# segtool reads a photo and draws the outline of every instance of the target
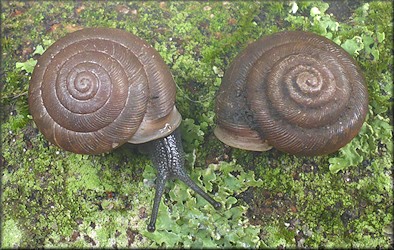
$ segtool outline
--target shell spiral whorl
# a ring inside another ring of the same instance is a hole
[[[368,107],[368,95],[363,76],[355,61],[339,46],[328,39],[311,33],[289,31],[274,34],[263,38],[249,45],[233,62],[224,76],[217,100],[216,111],[218,115],[218,130],[227,131],[232,130],[234,125],[240,126],[239,119],[244,130],[251,128],[257,131],[258,136],[279,150],[298,155],[318,155],[331,153],[348,143],[359,131],[365,119]],[[234,109],[245,110],[244,118],[230,118],[238,115],[228,115],[230,106]],[[238,94],[226,93],[233,88]],[[236,99],[229,104],[224,103]]]
[[[90,154],[96,154],[106,152],[130,140],[132,136],[141,130],[141,123],[148,123],[152,120],[159,120],[168,115],[170,116],[177,112],[175,108],[175,84],[164,62],[158,53],[143,40],[129,33],[120,30],[105,28],[89,28],[71,33],[55,42],[39,59],[32,76],[29,92],[29,107],[34,120],[46,138],[63,149],[77,153]]]

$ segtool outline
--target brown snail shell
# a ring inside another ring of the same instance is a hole
[[[338,45],[326,38],[309,32],[291,31],[285,31],[264,37],[250,45],[237,56],[226,71],[216,99],[217,126],[214,131],[215,135],[222,141],[231,146],[249,150],[260,151],[268,150],[272,146],[279,150],[293,154],[310,156],[326,154],[334,152],[348,143],[351,139],[357,135],[366,117],[368,106],[368,93],[362,72],[352,57]]]
[[[175,130],[181,122],[181,116],[175,106],[176,87],[168,68],[158,52],[141,39],[127,32],[115,29],[103,28],[87,28],[67,35],[57,41],[40,57],[32,75],[29,91],[29,103],[30,111],[36,124],[47,139],[56,145],[71,152],[85,154],[97,154],[109,151],[127,142],[136,143],[142,143],[166,136]]]
[[[109,151],[127,142],[140,144],[149,154],[157,170],[156,189],[150,221],[146,230],[153,232],[156,228],[159,206],[167,181],[171,179],[179,179],[207,201],[216,209],[220,209],[222,205],[199,187],[189,176],[184,166],[183,150],[178,127],[181,121],[181,116],[175,106],[176,86],[169,70],[158,52],[141,39],[125,31],[105,28],[88,28],[69,34],[57,41],[40,57],[32,75],[29,91],[29,108],[37,127],[49,141],[65,150],[81,154],[96,154]]]

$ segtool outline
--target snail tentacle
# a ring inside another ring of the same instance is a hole
[[[166,181],[170,179],[178,179],[182,181],[190,188],[201,196],[211,204],[216,209],[221,208],[221,203],[217,202],[208,194],[201,189],[189,176],[186,171],[184,164],[184,153],[178,128],[173,133],[168,136],[149,142],[146,146],[148,149],[153,163],[157,170],[156,189],[152,213],[150,222],[148,226],[148,231],[154,231],[160,201],[164,191]]]
[[[170,71],[159,53],[145,41],[135,35],[121,30],[108,28],[87,28],[69,34],[53,43],[39,59],[32,75],[29,88],[29,108],[35,123],[44,136],[52,143],[65,150],[79,154],[99,154],[108,152],[127,142],[140,145],[146,143],[153,148],[153,160],[158,171],[157,190],[155,196],[151,220],[148,227],[148,231],[154,231],[160,201],[166,181],[171,178],[180,178],[213,204],[218,205],[188,178],[183,166],[184,164],[182,146],[171,135],[181,123],[182,118],[175,105],[176,86]]]
[[[165,185],[168,179],[165,175],[161,175],[162,171],[158,171],[157,177],[156,180],[156,188],[153,206],[150,221],[147,227],[148,232],[153,232],[156,230],[156,226],[155,226],[158,214],[158,211],[161,199],[164,192]]]

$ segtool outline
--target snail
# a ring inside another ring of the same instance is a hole
[[[183,151],[178,130],[182,118],[175,105],[176,86],[171,74],[160,54],[140,38],[122,30],[106,28],[87,28],[69,34],[58,40],[46,50],[38,60],[31,77],[28,100],[30,112],[36,125],[47,140],[65,150],[79,154],[99,154],[107,152],[126,143],[141,144],[148,151],[157,170],[156,189],[151,217],[147,230],[154,232],[160,202],[166,181],[173,178],[179,179],[204,198],[218,210],[222,204],[213,199],[191,180],[184,167]]]
[[[363,75],[355,60],[342,48],[327,38],[309,32],[295,31],[283,31],[264,37],[248,45],[232,62],[224,74],[221,85],[218,91],[215,106],[217,126],[214,130],[216,137],[227,145],[238,148],[255,151],[266,151],[273,147],[281,151],[296,155],[307,156],[313,156],[333,153],[348,143],[358,134],[366,117],[368,106],[368,96],[367,89]]]

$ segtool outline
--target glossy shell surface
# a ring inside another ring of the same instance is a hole
[[[97,154],[109,151],[127,142],[136,143],[142,143],[166,136],[176,129],[180,125],[181,117],[175,106],[175,99],[176,87],[168,68],[158,52],[143,40],[125,31],[107,28],[87,28],[67,35],[51,45],[39,59],[31,78],[29,90],[29,108],[33,118],[39,129],[49,141],[64,149],[75,153],[90,154]]]
[[[266,145],[271,145],[279,150],[293,154],[311,156],[332,153],[347,144],[353,137],[357,135],[365,119],[368,108],[368,93],[363,75],[359,67],[350,55],[339,46],[327,38],[309,32],[288,31],[266,36],[251,44],[237,56],[226,71],[216,101],[217,127],[214,132],[220,140],[229,145],[249,150],[262,151],[269,149]],[[242,138],[241,143],[232,139],[236,136]]]

